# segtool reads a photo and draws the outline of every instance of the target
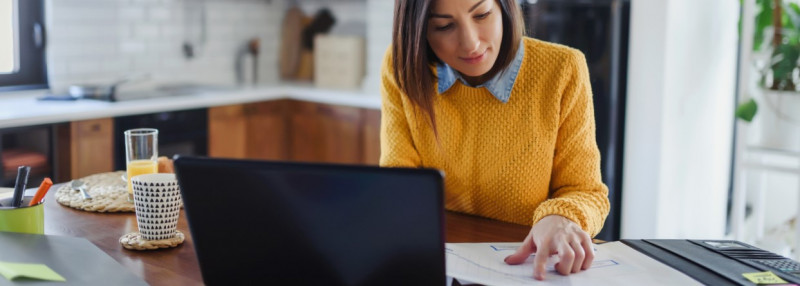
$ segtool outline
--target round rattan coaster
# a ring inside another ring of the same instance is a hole
[[[153,250],[163,248],[170,248],[175,247],[183,243],[185,239],[184,234],[180,231],[176,230],[176,234],[173,238],[160,240],[146,240],[142,238],[141,233],[137,232],[134,232],[123,235],[119,240],[120,244],[125,248],[131,250]]]
[[[126,171],[117,171],[115,172],[102,173],[88,176],[80,179],[87,185],[87,192],[93,199],[84,199],[80,192],[72,189],[70,183],[63,184],[57,191],[55,195],[57,202],[65,206],[81,210],[93,212],[135,212],[134,204],[128,201],[127,183],[120,178]]]

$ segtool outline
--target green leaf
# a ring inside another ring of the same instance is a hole
[[[796,32],[796,29],[800,27],[800,6],[796,3],[792,2],[792,3],[785,4],[783,7],[783,12],[787,17],[790,22],[791,28],[793,28]]]
[[[755,27],[753,45],[753,51],[760,51],[764,41],[764,29],[767,27],[772,26],[773,16],[773,9],[771,4],[773,0],[756,0],[757,3],[756,7],[761,9],[756,13],[755,23]]]
[[[757,104],[754,99],[751,99],[746,102],[738,106],[735,112],[736,117],[743,120],[747,122],[751,122],[755,115],[757,111]]]
[[[789,41],[789,44],[794,45],[800,45],[800,5],[794,2],[790,2],[784,9],[784,10],[789,19],[791,20],[792,24],[787,31],[784,32]]]
[[[773,75],[773,81],[777,83],[781,90],[793,90],[794,87],[792,75],[793,70],[797,67],[797,62],[800,57],[800,47],[788,44],[781,44],[773,51],[773,58],[781,57],[781,60],[774,63],[771,67]]]

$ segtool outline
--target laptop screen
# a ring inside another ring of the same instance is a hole
[[[255,282],[280,285],[443,285],[445,281],[444,256],[442,174],[435,170],[372,167],[180,157],[174,162],[184,202],[184,206],[204,281],[208,285]]]

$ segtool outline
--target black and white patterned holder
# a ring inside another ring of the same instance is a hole
[[[134,193],[134,203],[139,232],[142,234],[142,238],[146,240],[160,240],[173,238],[176,234],[176,230],[181,203],[180,190],[174,174],[146,174],[131,178],[132,185]]]

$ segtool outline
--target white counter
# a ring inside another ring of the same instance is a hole
[[[37,100],[44,92],[28,92],[6,95],[0,94],[0,128],[27,126],[91,119],[199,108],[280,99],[292,99],[329,104],[375,109],[379,109],[381,104],[380,96],[376,94],[367,94],[356,91],[347,91],[325,90],[310,87],[277,85],[275,86],[253,87],[221,92],[207,92],[190,95],[173,96],[117,102],[110,102],[90,100],[64,101],[43,101]]]

